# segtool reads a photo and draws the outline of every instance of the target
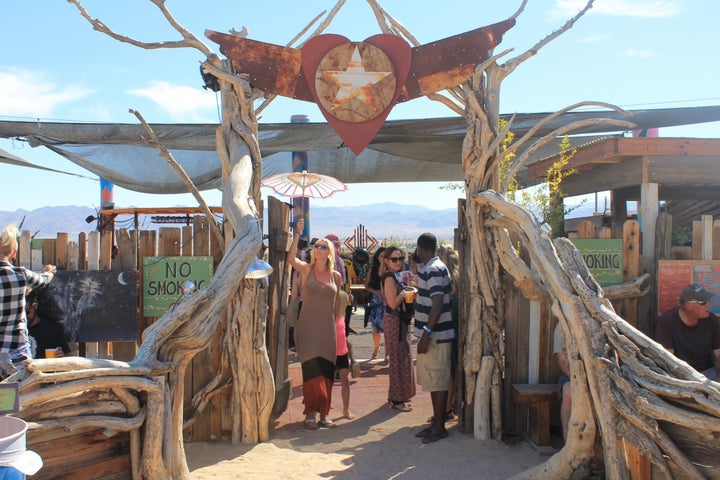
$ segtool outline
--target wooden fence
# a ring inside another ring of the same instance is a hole
[[[143,257],[152,256],[214,256],[216,266],[221,258],[221,249],[210,233],[209,224],[204,216],[193,216],[192,225],[180,227],[163,227],[156,230],[139,231],[120,229],[111,234],[98,232],[80,233],[76,239],[71,239],[67,233],[57,233],[56,238],[32,240],[30,232],[23,232],[19,244],[18,264],[39,271],[43,264],[56,264],[59,270],[138,270],[139,285],[142,278]],[[101,428],[69,432],[59,429],[41,433],[28,432],[27,441],[28,449],[38,452],[44,460],[44,466],[33,478],[41,479],[74,478],[115,479],[130,478],[129,437],[128,433],[107,437]],[[230,434],[223,426],[229,402],[226,395],[216,395],[200,416],[184,431],[185,441],[219,441]],[[80,343],[76,347],[81,356],[129,361],[135,357],[144,330],[158,318],[143,316],[142,296],[139,291],[138,298],[138,341]],[[220,363],[220,350],[210,347],[195,356],[187,371],[185,382],[185,405],[189,405],[191,397],[207,383],[218,368],[211,367]],[[113,239],[117,247],[117,253],[113,256]]]
[[[527,432],[528,422],[527,406],[516,402],[512,395],[512,385],[528,383],[555,383],[560,373],[553,354],[553,335],[557,320],[552,316],[549,303],[529,302],[512,286],[512,279],[506,279],[505,318],[505,380],[503,386],[503,421],[504,431],[509,434],[522,434]],[[596,227],[590,220],[580,223],[577,234],[567,235],[572,239],[604,239],[617,238],[622,239],[622,261],[623,281],[627,281],[645,273],[654,274],[653,262],[645,261],[640,254],[641,242],[638,221],[631,220],[615,227]],[[653,300],[642,298],[640,299],[629,299],[613,303],[616,311],[631,323],[647,333],[654,325]],[[559,418],[554,418],[553,425],[559,425]]]

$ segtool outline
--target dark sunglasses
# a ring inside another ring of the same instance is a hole
[[[703,301],[690,300],[685,303],[692,303],[697,304],[701,306],[705,306],[709,302]]]
[[[403,257],[388,257],[388,261],[389,260],[394,263],[398,262],[403,260]]]
[[[327,245],[321,244],[315,244],[314,247],[315,249],[328,250],[329,247]]]

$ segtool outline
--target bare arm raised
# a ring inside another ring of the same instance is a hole
[[[294,231],[293,239],[287,255],[287,261],[294,269],[300,273],[304,282],[309,274],[311,266],[310,264],[298,258],[297,253],[298,244],[301,234],[304,229],[304,219],[300,218],[296,224]]]

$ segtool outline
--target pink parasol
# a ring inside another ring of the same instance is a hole
[[[261,185],[272,189],[280,195],[289,197],[318,198],[330,198],[335,192],[347,191],[347,186],[342,182],[336,178],[324,175],[302,171],[277,174],[268,177],[262,181]]]

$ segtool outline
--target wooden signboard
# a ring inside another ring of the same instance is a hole
[[[19,383],[4,383],[0,385],[0,415],[19,413]]]
[[[157,257],[144,257],[143,262],[143,316],[161,316],[172,305],[180,303],[184,298],[183,286],[189,280],[195,283],[197,290],[203,287],[211,281],[213,273],[214,260],[212,256],[173,256]]]
[[[571,239],[572,242],[581,254],[594,278],[602,286],[606,286],[619,284],[623,282],[623,250],[622,239]]]
[[[658,313],[662,314],[668,310],[678,306],[680,294],[684,287],[693,283],[698,283],[702,285],[708,290],[717,294],[711,301],[711,311],[716,314],[720,314],[720,261],[716,260],[659,260],[658,265]]]
[[[47,289],[38,290],[39,309],[47,319],[62,322],[68,341],[85,342],[137,341],[138,337],[137,290],[137,272],[133,270],[121,271],[103,270],[91,271],[58,271]]]

